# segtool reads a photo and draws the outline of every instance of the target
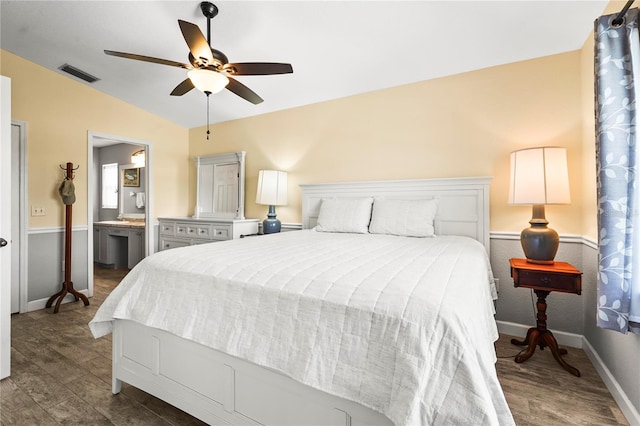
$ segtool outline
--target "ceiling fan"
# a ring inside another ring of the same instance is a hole
[[[175,96],[182,96],[195,87],[208,95],[219,92],[225,88],[251,103],[256,104],[263,102],[262,98],[246,86],[233,78],[233,76],[286,74],[294,72],[291,64],[283,63],[259,62],[229,63],[227,56],[222,52],[211,47],[211,21],[218,13],[218,8],[210,2],[201,2],[200,7],[203,14],[207,19],[207,39],[197,25],[182,20],[178,20],[179,27],[189,48],[189,64],[141,55],[108,50],[104,50],[105,54],[125,58],[182,68],[188,70],[188,77],[174,88],[170,95]]]

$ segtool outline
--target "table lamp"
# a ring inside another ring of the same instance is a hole
[[[259,173],[258,185],[256,199],[257,204],[269,205],[269,211],[267,217],[263,222],[263,233],[267,234],[280,232],[281,228],[281,222],[276,218],[275,205],[287,205],[287,172],[270,170],[261,170]]]
[[[537,147],[512,152],[510,157],[511,169],[510,173],[509,204],[516,205],[532,205],[532,217],[529,222],[531,226],[521,231],[521,244],[526,258],[528,262],[540,264],[553,264],[559,244],[559,237],[556,231],[548,227],[548,222],[545,217],[545,204],[570,204],[570,197],[566,150],[559,147]]]

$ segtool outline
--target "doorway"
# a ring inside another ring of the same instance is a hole
[[[130,138],[93,132],[88,133],[88,162],[92,169],[88,177],[88,197],[87,220],[88,227],[87,260],[88,282],[89,294],[93,296],[94,272],[94,245],[98,242],[94,241],[93,223],[99,219],[99,213],[94,210],[100,191],[98,187],[100,171],[94,153],[96,149],[122,144],[129,145],[133,148],[144,151],[145,161],[145,167],[141,168],[141,184],[140,191],[144,191],[146,204],[145,213],[144,257],[154,253],[154,242],[152,202],[153,187],[151,177],[153,155],[152,154],[152,146],[149,142]]]

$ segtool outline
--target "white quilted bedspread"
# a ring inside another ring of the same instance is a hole
[[[96,338],[111,332],[113,319],[128,319],[169,332],[281,372],[309,386],[363,404],[386,415],[397,425],[466,424],[470,425],[514,424],[496,375],[494,343],[498,336],[492,302],[492,277],[486,253],[480,242],[463,237],[408,238],[382,235],[324,233],[307,230],[167,250],[148,257],[132,270],[101,306],[89,327]]]

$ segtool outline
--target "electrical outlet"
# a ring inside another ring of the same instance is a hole
[[[44,207],[40,207],[32,206],[31,212],[31,216],[43,216],[45,215],[45,211]]]

